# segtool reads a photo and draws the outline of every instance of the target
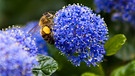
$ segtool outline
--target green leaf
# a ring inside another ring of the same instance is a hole
[[[124,66],[122,66],[114,70],[111,74],[111,76],[135,76],[135,60],[131,62]]]
[[[37,57],[39,64],[40,65],[35,66],[32,71],[34,72],[32,73],[36,76],[49,76],[53,73],[58,69],[58,65],[56,61],[51,57],[47,56],[39,55]]]
[[[125,76],[135,76],[135,60],[131,62],[125,66]]]
[[[93,73],[87,72],[85,73],[84,73],[80,76],[100,76]]]
[[[108,56],[116,54],[119,49],[120,51],[120,49],[124,43],[125,43],[126,39],[125,35],[121,34],[118,34],[116,35],[111,38],[106,42],[105,47],[107,54],[106,55]]]
[[[135,50],[135,44],[130,43],[129,43],[125,42],[127,43],[123,46],[123,48],[118,51],[117,54],[115,54],[116,57],[124,61],[127,61],[135,59],[135,53],[134,48]],[[135,41],[133,42],[135,43]]]
[[[125,72],[124,66],[122,66],[114,70],[111,74],[111,76],[124,76],[124,72]]]

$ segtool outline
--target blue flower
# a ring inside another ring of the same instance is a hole
[[[60,10],[55,14],[54,21],[53,32],[55,43],[56,48],[58,48],[61,52],[67,56],[67,57],[74,65],[79,66],[81,62],[85,62],[89,67],[91,64],[95,66],[98,63],[102,61],[105,53],[104,45],[106,40],[108,39],[108,30],[106,25],[103,19],[98,15],[97,17],[96,13],[95,15],[91,9],[85,6],[77,4],[78,5],[74,4],[73,5],[69,5]]]
[[[32,68],[35,67],[33,66],[38,64],[38,62],[36,60],[36,55],[34,54],[36,50],[36,45],[34,44],[34,40],[32,40],[32,38],[30,36],[19,29],[17,28],[13,28],[10,30],[4,31],[0,31],[0,76],[32,76]]]
[[[17,42],[23,45],[23,49],[31,53],[31,55],[33,55],[37,53],[37,49],[35,41],[34,37],[33,39],[30,33],[29,35],[28,33],[20,30],[22,29],[18,27],[14,27],[12,28],[11,28],[5,31],[4,32],[10,36],[16,39]]]
[[[22,28],[25,32],[28,32],[33,35],[31,36],[35,38],[35,40],[36,44],[38,48],[38,49],[37,53],[40,54],[48,55],[47,51],[48,49],[47,50],[47,45],[45,41],[42,37],[40,33],[40,27],[38,27],[38,21],[31,21],[33,22],[29,22],[26,24],[27,25]]]
[[[103,11],[108,13],[113,12],[112,19],[114,20],[118,20],[130,23],[130,24],[135,25],[135,0],[96,0],[94,1],[97,8],[97,10],[98,12]]]
[[[103,11],[108,13],[111,12],[115,4],[113,0],[94,0],[95,4],[97,8],[96,9],[97,12]]]

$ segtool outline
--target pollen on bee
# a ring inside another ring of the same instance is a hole
[[[46,34],[50,34],[50,32],[51,32],[49,27],[45,26],[44,28],[43,26],[43,30]]]

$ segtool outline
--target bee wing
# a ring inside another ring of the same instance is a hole
[[[28,33],[33,34],[38,31],[40,30],[40,28],[38,24],[34,26],[28,31]]]

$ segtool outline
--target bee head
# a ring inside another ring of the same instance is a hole
[[[43,27],[45,23],[49,22],[48,21],[45,15],[44,15],[40,18],[39,25],[39,26]]]

